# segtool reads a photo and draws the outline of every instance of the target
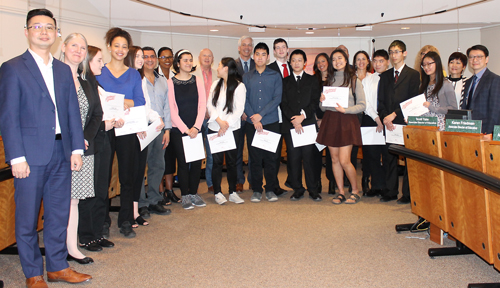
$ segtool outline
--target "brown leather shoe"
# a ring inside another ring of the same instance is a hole
[[[72,267],[68,267],[68,268],[55,272],[47,272],[47,277],[49,282],[60,282],[75,283],[79,283],[87,281],[93,278],[90,275],[81,273],[74,271]]]
[[[39,275],[41,276],[37,276],[29,278],[26,279],[26,287],[29,288],[48,288],[48,286],[43,277],[43,276]]]
[[[239,193],[243,192],[243,184],[239,183],[237,183],[236,186],[236,190],[235,192]]]

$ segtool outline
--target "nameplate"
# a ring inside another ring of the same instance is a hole
[[[493,138],[494,141],[500,141],[500,125],[494,125]]]
[[[408,125],[419,126],[431,126],[435,127],[438,126],[438,119],[437,117],[433,117],[413,116],[408,116]]]
[[[481,133],[481,129],[482,121],[480,120],[466,120],[450,119],[446,119],[445,131],[453,132],[472,133]]]

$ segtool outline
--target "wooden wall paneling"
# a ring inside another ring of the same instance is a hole
[[[492,251],[493,261],[494,267],[498,270],[500,270],[500,209],[497,208],[500,207],[500,194],[487,190],[488,197],[489,201],[488,205],[489,209],[491,233]],[[500,142],[494,141],[485,144],[485,173],[491,176],[496,177],[500,177]]]

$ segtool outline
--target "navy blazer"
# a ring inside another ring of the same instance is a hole
[[[283,89],[281,107],[283,116],[282,133],[289,133],[293,126],[291,123],[291,119],[293,116],[300,115],[300,111],[304,110],[306,117],[302,122],[302,126],[308,126],[306,125],[316,124],[315,112],[318,107],[321,94],[321,89],[317,78],[304,72],[298,86],[294,73],[291,75],[283,79]]]
[[[500,76],[492,72],[487,67],[475,90],[470,104],[470,108],[472,111],[472,120],[482,120],[482,128],[481,132],[489,134],[493,133],[494,125],[500,125]],[[466,80],[464,87],[464,95],[466,98],[472,81],[472,77]],[[463,101],[461,109],[466,109],[466,101]]]
[[[238,72],[242,78],[245,73],[244,72],[243,65],[239,56],[235,60],[238,71]],[[251,57],[250,60],[250,64],[249,71],[252,71],[250,70],[255,69],[255,63],[253,59]]]
[[[394,112],[396,113],[396,117],[393,121],[393,124],[399,124],[404,125],[406,124],[401,110],[400,103],[418,95],[420,83],[420,74],[415,70],[405,65],[398,78],[397,83],[394,83],[394,67],[380,74],[380,79],[378,89],[378,112],[379,116],[382,121],[387,116]]]
[[[101,104],[100,99],[97,88],[97,82],[94,75],[91,73],[87,73],[85,81],[80,76],[78,79],[83,89],[89,104],[89,110],[86,117],[84,128],[84,138],[88,141],[89,145],[88,149],[85,151],[85,155],[92,155],[98,152],[96,148],[95,141],[96,136],[101,126],[103,113]]]
[[[276,61],[275,61],[266,66],[276,71],[282,75],[282,78],[285,78],[281,72],[280,68],[277,63]],[[289,62],[287,62],[287,68],[290,76],[291,74],[292,76],[293,72]]]
[[[25,156],[29,165],[47,165],[52,157],[55,141],[55,107],[41,73],[32,55],[27,50],[25,53],[2,64],[0,68],[0,128],[3,138],[5,150],[5,159],[8,164],[14,158]],[[73,150],[84,149],[84,140],[77,95],[71,70],[69,66],[54,58],[53,67],[54,89],[65,157],[69,162]]]

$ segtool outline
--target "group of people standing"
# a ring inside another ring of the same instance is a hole
[[[185,48],[173,53],[172,48],[134,47],[130,34],[121,28],[111,28],[104,38],[112,59],[105,65],[101,49],[89,44],[81,33],[71,33],[62,44],[60,61],[53,58],[49,51],[56,38],[56,20],[47,9],[36,9],[28,12],[25,32],[30,47],[24,54],[2,64],[0,71],[0,126],[4,142],[6,159],[11,164],[16,188],[16,238],[27,287],[47,287],[43,275],[43,262],[36,238],[36,226],[41,199],[44,204],[44,234],[48,280],[75,283],[87,281],[92,277],[68,268],[67,259],[88,265],[93,259],[82,254],[79,248],[97,252],[115,245],[108,240],[110,227],[108,190],[113,158],[116,152],[121,189],[118,222],[120,233],[129,238],[136,235],[134,228],[147,225],[150,214],[168,215],[172,211],[165,207],[176,201],[186,210],[207,206],[198,193],[201,174],[201,160],[187,163],[182,137],[196,138],[203,134],[207,156],[206,178],[209,191],[214,193],[214,200],[218,205],[228,202],[221,189],[223,163],[227,166],[228,200],[239,205],[245,202],[238,194],[244,191],[243,153],[245,137],[247,141],[249,171],[247,177],[252,194],[250,202],[261,202],[263,195],[271,203],[288,192],[280,186],[278,178],[283,140],[287,151],[287,181],[283,184],[293,189],[292,201],[301,200],[307,190],[312,201],[321,201],[322,150],[315,144],[295,147],[292,137],[311,125],[317,133],[316,142],[327,147],[326,176],[330,182],[328,192],[334,195],[333,204],[356,204],[363,194],[369,197],[380,195],[383,202],[396,200],[399,192],[397,156],[388,153],[388,145],[363,146],[363,175],[360,189],[356,180],[357,150],[362,144],[360,127],[375,127],[378,133],[394,129],[394,124],[406,124],[398,104],[421,93],[425,94],[428,116],[437,116],[440,131],[444,129],[445,115],[449,109],[473,109],[473,118],[483,121],[483,132],[492,133],[494,124],[499,124],[498,113],[493,112],[498,106],[499,77],[487,69],[488,51],[482,44],[469,48],[466,55],[456,51],[448,58],[450,76],[446,78],[439,52],[432,46],[424,46],[416,70],[405,65],[406,45],[398,40],[391,43],[388,50],[376,50],[371,58],[365,51],[357,51],[350,65],[348,48],[340,44],[331,54],[319,53],[314,60],[314,76],[303,72],[308,60],[305,51],[298,49],[289,53],[288,43],[280,37],[273,42],[275,61],[269,65],[270,48],[263,42],[253,45],[252,37],[244,36],[238,40],[239,58],[224,57],[213,70],[213,53],[205,48],[199,54],[199,67],[193,66],[193,54]],[[124,95],[124,112],[133,107],[144,106],[147,123],[159,123],[154,129],[160,134],[142,151],[139,140],[147,136],[146,132],[117,136],[115,130],[124,127],[124,119],[103,119],[103,106],[110,96],[107,92]],[[348,107],[324,105],[323,87],[348,87]],[[251,144],[255,136],[269,131],[283,135],[274,153]],[[211,154],[209,137],[221,137],[228,134],[236,141],[236,149]],[[408,179],[405,171],[401,204],[410,203]],[[470,80],[462,77],[468,60],[475,75]],[[173,191],[174,173],[178,178],[181,194],[180,199]],[[148,186],[143,185],[146,164]],[[346,181],[349,187],[349,198],[343,189]],[[301,183],[304,170],[306,187]]]

